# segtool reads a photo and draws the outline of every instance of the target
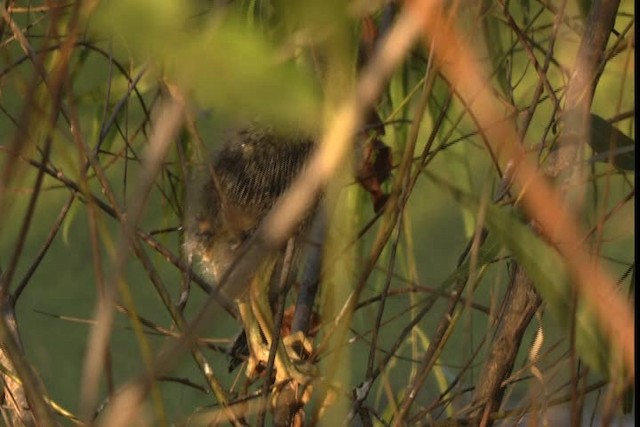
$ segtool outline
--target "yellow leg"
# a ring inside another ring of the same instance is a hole
[[[250,284],[249,301],[239,302],[239,308],[246,332],[251,354],[249,365],[247,371],[250,376],[255,374],[258,364],[262,363],[266,365],[273,337],[274,325],[273,316],[268,297],[268,288],[277,260],[273,258],[264,262],[262,266],[254,276]],[[276,382],[292,379],[299,384],[304,384],[308,382],[310,377],[317,375],[315,368],[309,364],[294,364],[291,360],[296,358],[294,352],[285,350],[285,346],[280,342],[276,350],[275,362],[276,374]],[[264,334],[264,342],[262,336]]]
[[[268,359],[269,349],[263,342],[259,325],[252,311],[250,301],[238,301],[238,306],[241,318],[246,335],[250,354],[246,371],[248,377],[253,377],[257,375],[259,370],[259,366],[261,363],[265,364]]]

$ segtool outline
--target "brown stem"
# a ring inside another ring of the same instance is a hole
[[[474,401],[480,404],[477,410],[472,416],[477,424],[488,426],[492,425],[491,414],[500,408],[504,392],[503,381],[510,376],[521,344],[524,333],[532,318],[541,303],[541,299],[533,286],[533,282],[527,277],[522,267],[518,264],[514,264],[511,269],[511,274],[509,287],[503,303],[502,313],[490,351],[477,383],[474,395]]]

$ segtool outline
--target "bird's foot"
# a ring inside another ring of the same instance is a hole
[[[276,383],[292,381],[298,384],[309,384],[311,380],[319,375],[317,367],[306,360],[312,352],[311,342],[301,334],[284,337],[283,346],[279,346],[276,352],[274,363],[276,374]],[[246,375],[250,378],[255,378],[264,372],[268,363],[270,350],[269,346],[262,341],[258,342],[252,340],[250,344],[250,355],[247,362]]]
[[[288,355],[292,360],[299,361],[304,361],[308,360],[312,353],[313,347],[311,340],[300,331],[283,338],[283,342]]]

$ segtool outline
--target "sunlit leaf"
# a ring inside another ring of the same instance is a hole
[[[96,17],[96,27],[101,34],[113,37],[114,42],[121,42],[140,61],[150,60],[160,66],[166,79],[182,88],[184,92],[192,96],[201,106],[213,108],[216,112],[245,119],[252,119],[258,116],[277,125],[316,128],[320,126],[318,118],[318,95],[310,75],[291,63],[282,63],[277,46],[270,44],[258,30],[244,23],[231,7],[213,17],[196,17],[191,8],[192,2],[179,2],[140,0],[110,1]]]

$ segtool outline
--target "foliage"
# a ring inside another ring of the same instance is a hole
[[[90,0],[70,2],[4,1],[0,26],[0,296],[5,314],[0,325],[0,371],[5,393],[4,420],[9,425],[85,423],[139,425],[261,424],[277,422],[284,388],[264,375],[249,380],[242,369],[228,373],[228,347],[238,327],[233,305],[215,292],[215,285],[182,255],[182,227],[192,175],[221,147],[229,130],[257,120],[284,132],[321,137],[340,125],[345,104],[366,110],[361,89],[368,76],[385,76],[384,39],[405,22],[400,17],[417,2],[346,2]],[[603,422],[629,414],[629,367],[591,302],[575,283],[580,280],[550,233],[527,208],[527,195],[491,145],[491,132],[473,112],[462,88],[465,82],[451,77],[439,56],[453,40],[433,39],[412,45],[389,75],[375,105],[385,129],[359,129],[347,157],[327,182],[318,178],[329,217],[317,310],[319,318],[309,361],[318,369],[305,398],[296,401],[294,422],[381,425],[445,424],[554,419],[556,406],[576,423],[592,417]],[[579,245],[617,285],[615,296],[633,300],[635,271],[633,225],[635,193],[634,4],[595,0],[591,2],[447,2],[446,18],[487,73],[492,97],[503,109],[498,121],[514,128],[526,153],[564,195],[581,233]],[[577,128],[584,139],[567,165],[558,161],[571,127],[568,105],[582,42],[608,8],[614,8],[615,21],[607,33],[595,76],[589,81],[588,128]],[[363,161],[376,178],[356,176]],[[516,311],[518,291],[533,297]],[[295,302],[296,288],[285,299],[287,307]],[[362,159],[366,144],[375,158]]]

